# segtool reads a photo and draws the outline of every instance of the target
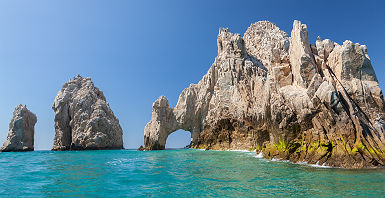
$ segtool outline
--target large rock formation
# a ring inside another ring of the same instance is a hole
[[[208,72],[198,84],[192,84],[182,92],[175,108],[169,108],[167,99],[162,96],[153,104],[152,119],[144,129],[144,141],[146,150],[164,149],[167,137],[171,133],[179,129],[192,132],[192,148],[198,148],[226,150],[231,149],[255,149],[267,158],[276,158],[289,160],[293,162],[304,161],[332,166],[350,168],[385,166],[385,144],[384,99],[365,46],[346,41],[341,46],[328,39],[324,40],[318,38],[314,46],[309,43],[307,26],[295,20],[290,37],[273,23],[266,21],[260,21],[250,26],[242,38],[239,34],[230,33],[227,29],[220,28],[218,38],[218,55]]]
[[[14,109],[13,116],[9,125],[9,132],[7,138],[2,147],[1,151],[5,152],[18,151],[34,151],[34,128],[36,121],[37,123],[37,118],[35,114],[29,111],[26,106],[20,104]]]
[[[122,129],[117,118],[114,115],[108,104],[104,95],[93,83],[89,77],[84,78],[79,75],[72,80],[64,84],[62,88],[58,93],[52,107],[55,112],[55,127],[56,133],[52,150],[84,150],[107,149],[123,149]]]

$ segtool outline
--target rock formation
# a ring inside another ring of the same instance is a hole
[[[72,80],[64,84],[62,88],[58,93],[52,107],[55,113],[55,127],[56,133],[52,150],[84,150],[107,149],[123,149],[122,129],[117,118],[114,115],[108,104],[104,95],[93,83],[89,77],[84,78],[79,75]]]
[[[7,138],[2,147],[1,151],[5,152],[18,151],[34,151],[34,126],[37,121],[36,115],[28,110],[26,106],[20,104],[14,109],[13,116],[9,125],[9,132]]]
[[[171,133],[179,129],[192,132],[191,147],[198,148],[224,150],[233,149],[248,149],[263,153],[264,158],[275,158],[289,160],[293,162],[304,162],[323,164],[330,166],[349,168],[376,167],[385,165],[385,144],[384,99],[365,46],[346,41],[341,45],[327,39],[318,38],[315,44],[309,44],[307,25],[295,20],[290,37],[273,23],[266,21],[260,21],[250,26],[244,35],[230,33],[228,29],[221,28],[217,37],[218,55],[208,72],[198,84],[192,84],[181,93],[177,105],[173,108],[169,107],[167,97],[161,96],[153,105],[151,121],[146,125],[144,132],[144,141],[146,150],[164,149],[167,137]]]

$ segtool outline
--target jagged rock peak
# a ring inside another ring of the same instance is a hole
[[[266,21],[260,21],[253,24],[248,28],[243,37],[245,42],[248,53],[260,60],[261,60],[264,65],[269,68],[272,64],[288,63],[288,52],[290,44],[288,34],[283,31],[273,23]]]
[[[123,147],[122,129],[117,118],[114,115],[102,91],[97,88],[89,77],[84,78],[78,74],[76,77],[63,85],[62,89],[58,93],[55,99],[52,107],[55,113],[55,129],[56,133],[52,150],[76,150],[111,149],[122,149]]]
[[[244,57],[246,52],[244,43],[240,34],[234,34],[230,32],[228,28],[221,28],[220,27],[217,41],[218,49],[218,55],[226,57],[226,56],[231,57]]]
[[[262,152],[264,157],[284,159],[295,162],[304,161],[338,167],[351,168],[380,167],[385,165],[385,117],[384,99],[365,46],[346,41],[340,45],[328,39],[323,40],[319,37],[314,45],[309,43],[307,26],[299,21],[294,21],[290,37],[273,23],[262,21],[251,25],[242,38],[239,34],[230,33],[227,29],[220,29],[218,36],[218,55],[211,67],[198,84],[192,84],[181,92],[176,108],[170,108],[166,97],[161,97],[153,104],[152,117],[144,131],[144,146],[146,150],[164,149],[168,135],[179,129],[192,132],[191,147],[220,150],[239,149],[250,149]]]
[[[293,28],[291,33],[290,42],[290,48],[289,53],[290,59],[290,63],[292,67],[294,82],[303,87],[307,88],[314,75],[317,73],[317,69],[311,49],[308,38],[308,33],[307,26],[299,21],[295,20],[293,24]]]
[[[34,151],[34,126],[37,121],[37,118],[35,114],[28,110],[26,106],[20,104],[14,109],[13,116],[10,122],[9,127],[9,131],[8,136],[1,149],[1,151],[5,152],[14,151]]]

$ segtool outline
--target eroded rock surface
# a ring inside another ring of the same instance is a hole
[[[117,118],[114,115],[102,92],[95,86],[89,77],[84,78],[79,75],[72,80],[64,84],[62,88],[58,93],[52,107],[55,113],[55,127],[56,133],[52,150],[83,150],[106,149],[123,149],[122,129]]]
[[[20,104],[14,109],[13,116],[9,125],[9,132],[7,138],[2,147],[1,151],[5,152],[18,151],[34,151],[34,127],[37,121],[37,118],[35,114],[28,110],[26,106]]]
[[[242,38],[239,34],[230,33],[228,29],[220,28],[218,36],[218,55],[210,69],[198,84],[192,84],[181,93],[177,105],[173,108],[169,107],[167,98],[162,96],[153,104],[152,119],[146,126],[144,132],[145,150],[164,149],[167,137],[171,133],[179,129],[192,132],[191,147],[196,148],[225,150],[232,149],[248,149],[263,153],[263,157],[283,159],[298,162],[304,161],[338,167],[350,168],[377,167],[385,165],[384,112],[384,99],[365,46],[346,41],[340,45],[328,39],[323,40],[319,37],[314,45],[309,43],[307,26],[299,21],[294,21],[291,37],[269,21],[260,21],[250,26]]]

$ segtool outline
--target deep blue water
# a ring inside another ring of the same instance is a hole
[[[368,196],[385,197],[385,169],[365,170],[348,170],[332,168],[320,168],[285,162],[273,161],[257,158],[255,153],[219,151],[190,150],[174,150],[143,152],[128,150],[110,151],[66,151],[62,152],[42,151],[14,153],[0,153],[0,197],[198,197],[259,197],[263,196],[284,197],[290,196],[303,197],[313,197]]]

